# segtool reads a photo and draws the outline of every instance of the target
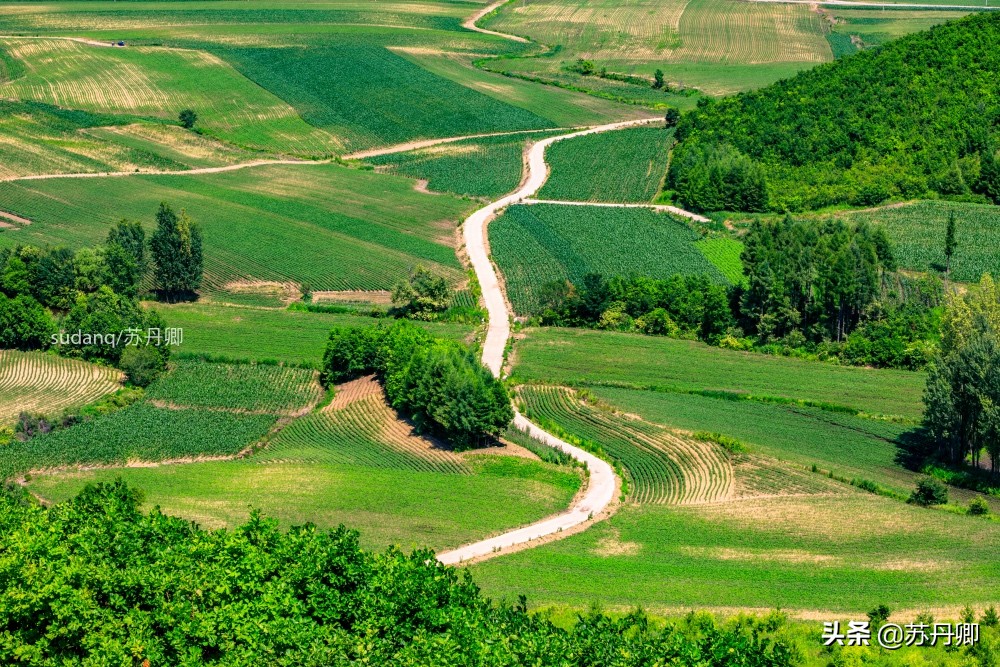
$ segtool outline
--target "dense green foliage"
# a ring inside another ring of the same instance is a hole
[[[1000,342],[1000,290],[987,273],[976,290],[966,294],[951,296],[943,318],[941,348],[929,371],[924,401],[927,407],[924,424],[937,442],[937,455],[953,464],[964,464],[967,460],[977,469],[983,450],[989,455],[994,477],[1000,470]]]
[[[31,296],[19,295],[12,299],[0,292],[0,349],[18,349],[22,350],[45,349],[51,344],[51,336],[56,330],[52,317],[48,311]]]
[[[536,196],[540,199],[604,202],[648,202],[654,197],[665,175],[670,148],[673,143],[673,132],[660,126],[632,128],[593,134],[557,142],[546,150],[546,160],[550,167],[550,176]]]
[[[666,214],[645,209],[552,205],[538,204],[525,206],[512,206],[488,228],[491,250],[506,282],[507,293],[516,312],[520,314],[535,314],[541,310],[541,287],[554,281],[569,281],[578,286],[587,273],[598,273],[608,276],[646,276],[665,280],[676,274],[704,275],[719,283],[725,282],[724,276],[705,256],[696,242],[702,237],[685,223]]]
[[[410,273],[408,278],[397,283],[392,292],[392,301],[398,315],[419,319],[431,319],[436,314],[445,311],[451,302],[453,296],[448,280],[442,276],[436,275],[423,266],[417,266]]]
[[[150,253],[155,264],[154,271],[155,284],[158,291],[169,299],[180,297],[189,297],[195,294],[201,285],[203,274],[203,260],[202,235],[200,227],[187,216],[186,212],[182,210],[179,216],[165,203],[161,203],[156,216],[157,227],[150,239]]]
[[[359,663],[426,666],[461,664],[491,666],[519,664],[631,667],[660,664],[664,660],[715,667],[788,667],[798,660],[785,644],[768,639],[742,625],[723,630],[710,621],[697,627],[659,629],[638,611],[616,620],[595,612],[581,618],[571,631],[561,630],[542,617],[527,614],[523,598],[516,606],[491,604],[467,576],[437,563],[431,551],[368,553],[360,550],[357,534],[342,527],[326,533],[309,524],[283,533],[275,523],[256,514],[234,531],[205,532],[189,521],[140,511],[141,494],[119,483],[89,487],[74,499],[46,510],[29,504],[21,492],[5,493],[0,500],[0,533],[5,554],[0,624],[5,636],[0,656],[8,663],[83,665],[95,662],[195,665],[269,664],[274,665],[343,665]]]
[[[557,282],[546,285],[540,291],[543,309],[540,315],[541,323],[562,326],[587,326],[620,331],[634,331],[654,335],[695,338],[715,343],[736,324],[729,307],[729,296],[725,287],[703,276],[674,276],[663,281],[643,277],[606,279],[598,274],[587,274],[578,285]]]
[[[478,360],[475,351],[453,342],[434,338],[425,331],[405,321],[399,321],[389,326],[358,328],[336,328],[331,331],[324,356],[322,380],[327,386],[376,372],[383,382],[390,403],[413,419],[418,428],[440,433],[460,448],[479,445],[500,434],[514,418],[506,388]]]
[[[766,88],[713,102],[701,100],[699,109],[685,116],[677,127],[679,171],[687,156],[712,155],[730,145],[762,168],[767,180],[767,207],[777,210],[813,209],[839,203],[870,206],[892,197],[912,198],[931,193],[948,196],[967,196],[972,192],[994,197],[1000,177],[997,167],[997,122],[1000,117],[1000,91],[995,74],[1000,68],[1000,15],[985,11],[810,70]],[[711,202],[711,208],[741,207],[745,210],[758,210],[736,197]],[[683,180],[672,180],[684,201],[690,196]]]
[[[676,191],[679,202],[684,207],[697,212],[727,210],[756,212],[765,210],[768,204],[768,188],[763,168],[728,144],[706,146],[685,142],[674,153],[668,176],[668,186]]]
[[[897,269],[887,236],[881,229],[862,225],[852,228],[841,222],[797,223],[787,217],[779,223],[756,222],[744,238],[743,265],[749,282],[742,298],[741,313],[756,334],[765,340],[783,337],[796,330],[810,340],[833,339],[840,341],[857,326],[866,310],[880,294],[884,274]]]

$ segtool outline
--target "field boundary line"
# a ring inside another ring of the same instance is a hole
[[[579,206],[622,208],[642,208],[668,212],[673,214],[691,219],[698,222],[707,223],[712,222],[708,218],[671,205],[644,203],[587,202],[527,198],[518,203],[529,205],[543,204],[552,205]]]
[[[508,305],[500,282],[498,269],[493,265],[488,249],[487,226],[505,207],[522,202],[538,192],[548,178],[548,166],[545,160],[545,149],[558,141],[655,122],[663,122],[658,117],[613,123],[592,127],[568,134],[548,137],[532,145],[528,152],[526,163],[527,173],[517,190],[475,211],[467,217],[462,226],[467,254],[477,276],[488,315],[487,331],[482,353],[482,362],[496,378],[501,376],[507,343],[510,337],[510,320],[513,314]],[[589,474],[587,490],[565,511],[529,525],[437,555],[439,562],[451,565],[489,558],[517,548],[528,548],[541,543],[541,538],[558,539],[584,528],[597,518],[609,515],[616,492],[620,488],[618,477],[608,462],[545,431],[520,414],[515,408],[514,424],[545,444],[560,450],[586,465]]]

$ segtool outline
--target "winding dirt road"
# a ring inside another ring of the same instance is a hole
[[[607,124],[568,134],[544,139],[532,145],[527,157],[527,175],[521,186],[514,192],[472,213],[463,223],[463,233],[469,259],[476,273],[488,313],[488,327],[482,355],[483,364],[498,378],[501,374],[506,346],[510,336],[510,321],[512,314],[509,310],[495,269],[490,258],[486,233],[487,225],[505,207],[525,201],[538,191],[549,177],[544,151],[552,144],[562,140],[654,122],[661,119],[644,119]],[[514,424],[548,445],[566,452],[575,459],[586,464],[589,471],[589,482],[585,491],[568,510],[530,525],[438,555],[439,561],[448,565],[497,555],[507,549],[547,536],[553,536],[585,523],[605,510],[613,502],[616,486],[616,476],[609,463],[544,431],[517,412]]]

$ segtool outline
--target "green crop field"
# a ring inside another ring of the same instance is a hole
[[[62,411],[80,407],[120,388],[122,380],[121,373],[115,369],[97,366],[89,363],[37,352],[21,352],[13,350],[0,350],[0,425],[11,423],[20,412],[41,413],[55,417]]]
[[[341,524],[360,530],[364,547],[381,549],[395,543],[409,550],[417,547],[449,548],[534,521],[565,508],[579,485],[578,476],[536,461],[482,455],[469,461],[474,474],[462,475],[322,463],[255,463],[253,459],[222,462],[208,462],[150,468],[130,468],[34,476],[29,488],[46,498],[59,501],[77,493],[86,483],[121,479],[145,491],[147,502],[161,506],[166,513],[186,517],[208,527],[234,526],[246,520],[251,506],[289,526],[312,522],[326,529]]]
[[[741,257],[743,246],[742,242],[728,237],[717,236],[703,238],[695,242],[695,245],[702,253],[725,277],[732,285],[746,282]]]
[[[240,146],[308,155],[330,154],[342,148],[339,140],[324,130],[310,126],[284,101],[253,84],[220,58],[203,51],[154,47],[105,48],[59,39],[42,40],[11,39],[0,42],[9,55],[22,63],[25,71],[23,76],[0,86],[0,95],[47,103],[66,108],[157,117],[174,120],[183,108],[197,109],[202,127],[213,135]]]
[[[649,0],[605,0],[585,4],[569,0],[545,0],[529,2],[514,0],[483,24],[490,28],[529,36],[543,43],[563,47],[556,59],[516,60],[509,69],[537,72],[542,75],[571,63],[578,57],[591,59],[599,68],[651,78],[656,67],[664,70],[667,81],[696,87],[715,95],[757,87],[832,58],[820,16],[805,5],[750,4],[727,0],[670,0],[662,3]]]
[[[526,337],[518,342],[514,350],[514,374],[519,381],[577,385],[613,385],[637,388],[660,388],[665,390],[738,392],[760,397],[774,397],[834,404],[874,414],[895,415],[918,421],[923,411],[921,400],[926,378],[923,373],[842,366],[782,357],[721,349],[698,342],[622,333],[573,329],[543,328],[529,330]]]
[[[606,276],[637,275],[665,278],[675,274],[706,274],[721,282],[726,279],[694,244],[700,236],[670,215],[645,209],[538,204],[513,206],[488,227],[492,254],[505,278],[508,295],[516,311],[523,314],[535,312],[538,307],[538,290],[547,283],[560,280],[580,281],[587,273],[596,272]]]
[[[605,202],[650,202],[658,192],[666,171],[670,147],[673,142],[673,131],[657,126],[624,129],[619,131],[588,135],[555,143],[547,151],[546,159],[550,166],[550,177],[536,197],[540,199]]]
[[[977,282],[985,271],[996,275],[1000,270],[1000,210],[997,206],[936,201],[923,201],[903,206],[841,214],[844,218],[853,221],[864,221],[884,227],[892,242],[897,260],[902,267],[918,271],[943,271],[945,267],[944,238],[949,215],[954,213],[956,221],[956,236],[958,244],[951,265],[953,278],[960,281]]]
[[[149,388],[145,396],[154,402],[195,407],[217,408],[274,414],[295,413],[319,401],[322,393],[315,371],[286,367],[244,364],[219,364],[188,360],[182,360],[174,363],[170,373]]]
[[[136,176],[102,179],[61,179],[0,183],[0,210],[16,214],[32,223],[0,231],[0,247],[22,244],[81,246],[102,243],[110,225],[124,217],[142,221],[151,230],[158,203],[168,201],[176,210],[184,209],[203,229],[205,253],[205,288],[219,288],[236,279],[311,283],[313,289],[389,289],[417,263],[456,280],[460,277],[452,232],[472,205],[452,197],[417,193],[408,179],[349,169],[335,165],[278,165],[214,174],[187,176]]]
[[[964,604],[987,605],[1000,598],[1000,567],[993,549],[1000,536],[1000,524],[919,508],[861,492],[832,495],[762,498],[689,506],[631,506],[576,536],[471,567],[477,582],[492,596],[510,597],[527,590],[532,606],[558,605],[585,608],[595,601],[607,609],[643,608],[654,613],[676,614],[704,606],[729,613],[777,608],[790,612],[802,611],[862,615],[879,604],[888,604],[893,611],[949,608],[954,615]]]
[[[190,457],[229,455],[234,454],[263,437],[276,421],[276,416],[263,414],[238,414],[226,411],[192,408],[158,408],[148,403],[139,403],[121,410],[66,429],[35,437],[23,443],[16,441],[0,450],[0,476],[6,478],[13,474],[35,469],[83,464],[123,464],[133,460],[150,461]]]
[[[427,181],[427,189],[437,192],[449,192],[469,196],[497,198],[516,189],[521,180],[523,168],[523,155],[527,144],[550,135],[546,132],[538,133],[493,136],[444,144],[423,149],[368,158],[364,160],[378,169]]]
[[[170,304],[148,304],[163,314],[169,326],[183,329],[183,342],[177,349],[183,353],[218,355],[240,359],[266,360],[317,365],[321,362],[330,329],[336,326],[370,326],[377,321],[370,317],[351,314],[335,314],[208,304]],[[419,323],[437,336],[461,341],[472,334],[472,327],[463,324],[443,323]]]
[[[612,412],[584,404],[575,393],[560,388],[528,386],[521,389],[518,396],[524,403],[526,416],[550,428],[554,426],[602,449],[605,453],[622,464],[631,484],[631,500],[637,503],[683,504],[718,501],[729,497],[733,489],[734,470],[721,446],[682,437],[647,422],[624,418]]]

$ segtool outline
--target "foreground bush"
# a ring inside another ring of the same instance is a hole
[[[0,494],[0,663],[32,665],[337,665],[358,664],[432,667],[438,665],[600,665],[606,667],[668,664],[728,667],[742,665],[784,667],[795,663],[786,645],[770,641],[745,628],[720,629],[712,623],[657,629],[640,612],[615,620],[596,613],[582,618],[570,632],[526,612],[523,599],[517,606],[495,605],[483,597],[467,573],[440,565],[430,551],[370,553],[359,549],[357,533],[344,528],[323,532],[307,524],[282,533],[274,522],[256,515],[233,531],[204,531],[191,523],[159,512],[141,513],[139,493],[118,482],[88,487],[73,500],[45,509],[28,503],[21,489]]]

